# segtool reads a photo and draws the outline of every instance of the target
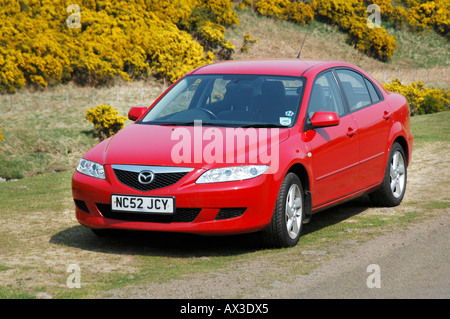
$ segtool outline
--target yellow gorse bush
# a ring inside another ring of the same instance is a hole
[[[396,46],[395,36],[389,36],[385,29],[381,27],[371,28],[367,25],[366,10],[368,5],[362,0],[325,0],[321,1],[316,1],[316,14],[318,19],[337,26],[343,31],[348,33],[348,42],[352,44],[359,50],[381,61],[385,61],[391,58],[394,53]],[[380,0],[376,0],[371,3],[379,5],[381,13],[385,12],[389,15],[392,15],[394,11],[393,7],[386,1]]]
[[[99,105],[86,110],[85,118],[94,125],[94,135],[101,140],[103,140],[114,135],[124,127],[125,121],[127,118],[119,115],[119,111],[108,105]]]
[[[409,105],[411,115],[418,114],[427,114],[442,111],[450,106],[450,99],[449,101],[450,94],[449,90],[427,88],[421,81],[415,82],[408,85],[403,84],[396,78],[390,83],[384,83],[383,85],[385,89],[391,92],[399,93],[405,96]]]
[[[3,135],[2,134],[2,129],[0,125],[0,141],[4,139]],[[1,146],[1,142],[0,144]]]
[[[357,17],[363,17],[367,14],[365,13],[366,8],[361,0],[323,0],[319,1],[315,1],[315,10],[317,19],[337,26],[343,31],[347,32]]]
[[[302,2],[286,0],[255,0],[255,8],[258,13],[264,16],[274,17],[280,19],[290,21],[304,25],[311,23],[314,18],[314,11],[311,6]]]
[[[383,20],[393,22],[395,26],[400,26],[408,23],[412,31],[421,31],[432,28],[446,37],[450,38],[450,2],[447,0],[425,1],[419,0],[401,0],[406,7],[406,9],[398,3],[401,1],[381,0],[313,0],[311,5],[315,10],[315,18],[337,26],[343,31],[349,34],[349,42],[355,45],[355,47],[369,55],[380,60],[385,61],[391,58],[396,48],[396,41],[394,36],[389,36],[385,29],[381,28],[369,28],[366,23],[368,14],[366,10],[368,5],[375,4],[379,6],[381,16]]]
[[[394,53],[396,46],[395,36],[389,36],[386,30],[382,28],[369,28],[365,20],[363,19],[355,19],[350,28],[348,35],[348,41],[353,44],[358,49],[366,54],[382,61],[386,61],[391,58]]]
[[[128,81],[153,74],[174,81],[187,72],[199,66],[213,62],[214,55],[213,50],[218,49],[219,53],[225,49],[230,57],[235,48],[230,42],[224,40],[225,26],[240,23],[230,0],[176,0],[172,1],[164,0],[147,1],[143,0],[116,1],[108,0],[86,0],[77,2],[80,9],[78,15],[81,28],[69,27],[68,23],[76,22],[76,11],[66,10],[74,2],[70,0],[0,0],[0,92],[12,93],[28,84],[41,88],[54,84],[71,80],[84,85],[102,85],[112,83],[117,76]]]
[[[415,5],[410,8],[407,14],[407,18],[410,26],[412,30],[421,32],[428,29],[434,28],[438,32],[445,36],[448,39],[450,39],[450,2],[447,0],[437,0],[435,1],[429,1],[422,3],[415,3]]]
[[[20,51],[6,49],[0,46],[0,91],[6,91],[9,93],[14,93],[18,89],[22,88],[26,84],[26,80],[23,73],[19,68],[19,63],[23,59]]]
[[[180,30],[184,30],[195,36],[199,43],[203,46],[206,51],[217,49],[220,55],[224,55],[229,58],[235,49],[231,42],[224,40],[225,27],[240,23],[238,17],[234,10],[232,2],[228,0],[176,0],[172,1],[162,0],[156,0],[151,2],[148,6],[149,10],[155,14],[159,18],[164,21],[169,21],[176,25]],[[208,60],[208,52],[206,57]],[[225,55],[223,51],[226,51]]]
[[[365,0],[366,4],[374,3],[379,5],[384,18],[388,18],[388,20],[393,21],[395,26],[408,24],[411,31],[422,32],[433,28],[448,39],[450,39],[450,2],[447,0],[436,0],[432,1],[422,0],[398,0],[394,1],[386,0]],[[400,3],[402,5],[395,5]]]
[[[62,48],[60,44],[64,39],[55,30],[56,26],[53,21],[47,20],[54,10],[48,10],[43,6],[42,13],[37,20],[33,17],[37,15],[36,10],[31,10],[23,0],[19,2],[23,4],[21,8],[18,1],[8,1],[0,0],[0,6],[2,9],[0,12],[0,91],[15,92],[16,89],[22,87],[27,83],[45,87],[50,83],[57,83],[66,80],[70,70],[70,61],[69,54]]]

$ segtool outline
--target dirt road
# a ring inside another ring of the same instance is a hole
[[[313,274],[299,278],[293,283],[285,287],[286,293],[279,291],[270,294],[274,297],[305,298],[441,298],[450,299],[450,254],[449,250],[450,238],[450,216],[446,214],[443,216],[426,222],[376,239],[355,247],[352,252],[343,258],[334,259],[325,265],[315,270]],[[379,274],[378,280],[374,277]]]
[[[308,275],[296,275],[288,280],[274,281],[269,285],[261,284],[261,279],[255,265],[248,264],[239,267],[234,271],[223,273],[189,276],[161,284],[154,284],[125,287],[119,291],[111,291],[102,297],[115,298],[235,298],[277,298],[289,299],[334,298],[421,298],[446,299],[450,298],[450,256],[449,252],[450,240],[450,217],[447,211],[441,211],[439,216],[422,223],[377,238],[362,244],[355,244],[345,256],[328,260]],[[378,287],[374,268],[367,268],[373,265],[378,268]]]

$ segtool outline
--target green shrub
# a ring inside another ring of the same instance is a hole
[[[418,114],[427,114],[439,112],[444,110],[444,102],[442,99],[435,95],[431,94],[426,94],[428,95],[425,95],[423,100],[420,104],[418,110]]]

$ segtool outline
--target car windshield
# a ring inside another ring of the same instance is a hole
[[[197,123],[213,126],[246,127],[289,127],[293,125],[297,117],[304,86],[304,78],[288,76],[258,75],[193,75],[187,76],[181,80],[168,92],[162,98],[147,114],[142,120],[140,124],[177,125],[193,125]]]

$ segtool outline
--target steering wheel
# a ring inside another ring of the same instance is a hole
[[[212,119],[218,120],[218,117],[210,110],[202,108],[196,108],[199,110],[203,111],[203,112],[208,114]]]

